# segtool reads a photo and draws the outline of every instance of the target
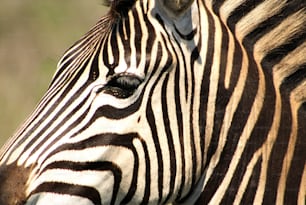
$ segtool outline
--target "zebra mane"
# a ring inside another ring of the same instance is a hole
[[[111,13],[117,15],[115,16],[125,17],[130,9],[133,7],[136,1],[137,0],[103,0],[102,4],[111,8]]]

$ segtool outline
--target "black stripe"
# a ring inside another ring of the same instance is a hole
[[[134,195],[137,188],[137,178],[139,167],[139,157],[135,148],[133,144],[133,140],[136,138],[140,139],[137,133],[129,133],[122,135],[117,134],[113,133],[106,133],[98,135],[92,136],[91,137],[87,139],[76,143],[68,144],[68,143],[61,146],[60,146],[50,153],[46,158],[47,159],[59,152],[71,150],[75,151],[102,146],[107,146],[112,145],[114,146],[125,147],[132,151],[134,158],[133,176],[130,188],[128,192],[123,200],[124,203],[128,203],[132,198]],[[147,153],[147,150],[145,150],[145,153]],[[44,170],[40,173],[42,174]],[[148,157],[148,155],[145,156]]]
[[[131,42],[131,30],[130,19],[128,18],[123,18],[117,23],[117,27],[116,32],[119,36],[117,39],[119,42],[120,40],[123,45],[123,49],[119,51],[122,54],[120,55],[124,55],[125,62],[127,63],[127,67],[130,67],[131,55],[131,45],[132,47],[130,40]],[[127,37],[124,36],[127,35]]]
[[[160,145],[158,133],[157,132],[156,119],[154,116],[154,112],[152,106],[153,105],[152,100],[153,93],[155,92],[155,88],[158,83],[167,70],[172,66],[173,59],[171,57],[171,53],[167,49],[168,54],[168,58],[166,64],[164,65],[162,70],[154,83],[151,88],[151,90],[148,97],[149,97],[147,106],[146,115],[150,128],[151,128],[152,136],[155,146],[157,156],[158,166],[158,184],[159,198],[159,202],[162,198],[163,178],[163,164],[162,153]]]
[[[262,64],[264,68],[271,68],[278,63],[287,55],[292,51],[305,42],[306,36],[306,32],[304,29],[304,31],[293,36],[292,38],[288,39],[287,38],[287,42],[269,51],[263,59],[262,58],[261,64]]]
[[[292,131],[292,126],[291,107],[289,99],[286,93],[281,93],[282,102],[281,109],[282,107],[281,114],[281,120],[279,128],[277,137],[274,143],[270,156],[268,165],[267,176],[266,187],[266,191],[265,189],[263,204],[273,204],[276,200],[277,191],[279,182],[280,173],[282,173],[282,165],[285,154],[287,149],[291,131]]]
[[[235,112],[227,137],[227,141],[221,155],[219,164],[216,168],[216,172],[224,176],[226,173],[231,162],[235,152],[238,147],[238,144],[241,138],[242,133],[248,120],[253,104],[254,106],[255,97],[257,93],[259,82],[258,69],[256,64],[253,60],[249,54],[248,58],[249,60],[248,75],[245,84],[244,90],[239,104]],[[230,183],[228,190],[224,196],[223,200],[224,200],[228,203],[232,203],[237,193],[239,185],[243,177],[242,173],[245,173],[248,163],[251,159],[254,153],[262,144],[265,138],[272,120],[265,118],[266,116],[261,115],[250,137],[248,142],[245,147]],[[265,101],[263,108],[257,111],[263,114],[268,113],[262,111],[265,110],[265,105],[269,105],[269,101]],[[275,95],[271,94],[271,99],[272,108],[274,105],[274,96]],[[267,126],[266,130],[261,128]],[[273,116],[273,114],[268,116],[269,117]],[[271,88],[273,91],[273,84]],[[263,120],[260,120],[262,116]],[[257,125],[259,129],[256,129]],[[218,175],[214,176],[218,178]],[[265,90],[269,90],[268,88]]]
[[[195,77],[194,66],[194,62],[191,61],[190,63],[191,73],[191,96],[189,109],[190,117],[189,116],[190,121],[189,121],[191,145],[190,144],[192,156],[192,184],[188,195],[190,196],[193,192],[195,187],[198,180],[197,175],[197,168],[202,165],[198,162],[199,160],[197,157],[197,152],[201,151],[196,149],[196,146],[197,148],[195,141],[195,134],[196,130],[194,130],[194,123],[196,123],[194,120],[194,114],[195,94]],[[187,75],[185,78],[187,79]]]
[[[253,169],[252,172],[252,174],[249,180],[247,188],[246,188],[242,198],[240,204],[254,204],[254,200],[256,192],[255,190],[257,189],[260,178],[262,159],[262,157],[260,157]]]
[[[176,110],[176,114],[178,130],[178,135],[180,139],[181,159],[180,159],[182,163],[181,175],[182,177],[180,181],[181,184],[180,185],[177,196],[177,200],[181,198],[185,183],[186,183],[185,174],[186,170],[185,172],[185,155],[184,136],[184,129],[183,120],[181,103],[180,94],[180,79],[181,71],[178,63],[175,68],[174,90],[175,102]],[[177,54],[172,46],[174,52],[175,52],[176,57],[177,59]]]
[[[155,29],[154,28],[147,16],[148,15],[144,15],[144,19],[143,19],[146,25],[145,27],[147,28],[148,38],[146,42],[146,48],[145,53],[146,51],[146,63],[144,71],[144,73],[148,74],[149,64],[151,61],[152,60],[151,57],[152,50],[156,37]],[[157,53],[158,58],[160,58],[161,54],[161,50],[162,49],[158,48]],[[156,62],[158,62],[157,60]]]
[[[300,65],[299,66],[295,71],[284,79],[281,86],[281,90],[288,93],[288,95],[290,94],[292,90],[302,83],[306,78],[306,61],[304,64]]]
[[[148,151],[148,149],[146,144],[142,139],[141,141],[144,149],[145,159],[146,170],[145,177],[145,181],[146,181],[145,185],[144,196],[142,202],[139,204],[144,205],[148,204],[150,196],[151,190],[151,182],[150,184],[151,176],[151,170],[150,157]]]
[[[67,143],[60,146],[50,153],[46,158],[50,158],[53,155],[62,151],[73,150],[77,151],[78,150],[83,150],[88,148],[92,148],[100,146],[107,146],[111,145],[118,146],[127,147],[125,148],[133,149],[133,144],[132,142],[134,139],[139,137],[137,133],[129,133],[120,135],[115,133],[104,133],[99,135],[89,136],[91,137],[78,142],[72,143]]]
[[[195,64],[197,61],[200,62],[204,59],[201,59],[200,56],[200,52],[202,48],[202,37],[203,36],[199,35],[199,39],[197,44],[191,54],[190,66],[192,69],[192,97],[191,102],[192,100],[192,106],[194,103],[194,98],[195,86],[194,88],[195,82]],[[200,140],[200,150],[197,150],[197,152],[200,152],[202,157],[204,156],[204,144],[202,143],[203,137],[200,135],[199,134]],[[204,169],[203,162],[203,157],[200,164],[201,168],[201,172],[202,174]],[[193,124],[197,123],[199,123],[192,120],[190,126],[191,127],[193,127]],[[193,107],[190,107],[190,113],[192,113],[194,112]],[[200,130],[196,130],[195,132],[201,133],[201,128],[200,126]],[[200,11],[198,11],[198,14],[200,18]],[[199,33],[200,35],[201,33],[201,27]],[[202,114],[197,113],[197,115],[199,115],[200,116]],[[191,116],[190,119],[193,119],[193,116]],[[192,132],[192,136],[194,135]]]
[[[79,97],[88,86],[93,81],[97,78],[98,78],[99,74],[98,59],[99,53],[98,51],[95,55],[90,71],[87,81],[79,90],[74,96],[73,98],[69,99],[66,105],[69,105],[73,103],[73,101]],[[83,68],[74,79],[70,84],[72,86],[68,86],[61,95],[62,96],[58,99],[64,99],[64,98],[68,93],[71,88],[76,82],[83,73],[88,62],[83,66]],[[54,138],[53,143],[50,143],[46,149],[50,147],[59,139],[71,129],[78,123],[86,116],[87,112],[83,112],[85,113],[79,117],[72,125],[70,125],[68,129],[55,139]],[[78,110],[80,110],[85,103],[88,99],[90,95],[89,93],[80,104],[74,108],[72,112],[69,113],[63,120],[63,122],[67,122]],[[58,117],[58,115],[57,115],[36,135],[39,136],[43,135]],[[62,125],[63,124],[58,124],[46,137],[46,139],[49,139]],[[37,151],[45,142],[46,141],[42,141],[31,151],[33,152]],[[58,104],[55,104],[49,109],[47,113],[51,114]],[[60,116],[68,107],[67,106],[63,106],[59,112],[58,112]],[[38,126],[42,123],[45,118],[43,116],[38,124],[37,122],[36,126]],[[32,147],[33,142],[30,142],[25,149],[26,151],[31,145]],[[35,138],[31,141],[33,141],[37,138]],[[45,116],[47,115],[49,114],[45,114]],[[88,111],[89,107],[87,110]]]
[[[179,67],[181,63],[179,61],[176,69],[179,70],[184,69],[184,73],[185,85],[184,90],[185,88],[185,98],[186,102],[188,100],[189,92],[189,85],[191,85],[191,97],[189,111],[190,115],[190,119],[191,119],[188,126],[193,127],[193,114],[194,94],[194,86],[195,82],[194,77],[194,73],[193,66],[195,60],[197,48],[193,52],[191,57],[194,61],[191,61],[190,65],[191,79],[191,80],[188,78],[186,60],[185,58],[181,59],[183,62],[183,68]],[[194,134],[193,129],[190,129],[190,135],[189,137],[191,142],[190,143],[190,148],[192,155],[192,173],[191,188],[184,198],[182,200],[183,202],[185,197],[186,199],[187,198],[192,194],[196,179],[196,173],[197,165],[196,152],[194,140]],[[185,55],[182,47],[180,46],[179,47],[179,48],[181,55]],[[179,59],[177,52],[176,53],[174,47],[172,47],[176,56],[176,59]],[[179,79],[180,78],[176,79],[175,84],[180,85],[180,83]],[[175,38],[176,44],[180,45],[179,41],[181,41]],[[175,93],[179,95],[180,97],[180,93]],[[184,144],[183,140],[180,142]],[[196,28],[193,32],[195,31],[196,33]],[[183,186],[183,184],[185,183],[181,182]],[[184,157],[183,160],[185,160]]]
[[[154,116],[154,114],[152,106],[152,98],[151,100],[152,95],[155,85],[150,89],[152,89],[149,96],[149,100],[147,106],[146,113],[146,117],[151,130],[152,136],[154,143],[155,148],[157,157],[158,174],[157,178],[158,182],[158,190],[159,202],[162,197],[163,176],[163,169],[162,154],[159,140],[158,136],[156,123],[156,119]],[[153,179],[154,181],[157,179]]]
[[[118,66],[119,62],[119,51],[116,33],[117,30],[116,27],[114,27],[107,38],[104,40],[103,51],[102,50],[103,55],[102,60],[104,64],[108,69],[108,72],[106,77],[110,76],[114,74],[114,69]],[[112,55],[113,59],[113,63],[111,64],[109,61],[109,55]],[[108,51],[109,42],[110,42],[111,52]]]
[[[260,115],[257,121],[250,137],[246,145],[231,181],[230,185],[228,189],[229,190],[224,197],[227,203],[232,203],[236,196],[240,182],[242,181],[243,173],[245,173],[247,169],[247,166],[254,154],[263,144],[265,142],[271,127],[273,121],[275,102],[275,93],[273,83],[274,82],[269,80],[272,76],[265,75],[265,77],[266,89],[265,87],[266,96],[263,100],[263,105],[262,109],[257,111],[261,114]]]
[[[105,16],[87,33],[81,39],[74,43],[74,45],[69,48],[65,53],[63,57],[59,63],[61,66],[57,71],[50,84],[51,87],[53,84],[59,77],[61,75],[65,72],[67,72],[67,67],[69,67],[73,61],[75,61],[78,56],[82,56],[82,52],[84,54],[91,47],[89,46],[88,45],[95,41],[103,35],[108,34],[110,27],[107,25],[111,25],[110,21],[112,21],[109,17],[111,16]],[[67,60],[68,58],[69,60],[63,64],[62,63]],[[72,48],[74,47],[77,46],[77,48],[73,49]]]
[[[242,56],[243,56],[241,48],[239,43],[234,37],[234,48],[229,48],[229,52],[234,52],[233,59],[233,61],[231,65],[230,65],[232,69],[231,70],[230,78],[230,82],[228,90],[228,94],[232,93],[234,90],[238,82],[242,67]],[[234,51],[231,50],[235,49],[234,50]]]
[[[115,164],[111,162],[102,161],[90,162],[80,162],[62,161],[58,161],[50,164],[44,168],[44,171],[51,169],[64,169],[76,171],[111,171],[114,177],[114,184],[113,188],[111,204],[115,204],[116,198],[119,191],[120,184],[122,177],[122,172],[119,167]]]
[[[138,68],[140,63],[141,57],[143,56],[141,56],[144,51],[141,50],[142,45],[142,41],[143,31],[141,27],[141,22],[144,20],[140,19],[139,18],[138,12],[137,10],[133,10],[133,13],[134,25],[133,29],[135,33],[134,45],[136,49],[136,67]]]
[[[215,193],[215,192],[221,184],[222,180],[222,176],[226,174],[229,165],[237,147],[242,132],[247,121],[252,107],[252,103],[256,95],[258,87],[258,73],[256,65],[250,59],[250,65],[248,69],[248,75],[245,84],[244,91],[241,97],[240,101],[236,110],[233,117],[230,128],[227,134],[227,140],[221,154],[219,163],[215,168],[214,172],[208,181],[205,187],[205,202],[208,203]],[[214,135],[217,133],[212,133],[214,134],[212,137],[213,140],[210,145],[208,153],[210,158],[215,151],[218,145],[219,135]],[[235,49],[239,49],[238,47]]]
[[[65,135],[71,130],[77,126],[85,117],[89,111],[90,107],[86,109],[85,109],[82,115],[79,117],[60,134],[55,138],[46,146],[44,150],[48,150],[56,143]],[[88,99],[89,96],[86,96],[83,101],[70,112],[70,113],[61,121],[66,122],[74,116],[76,112],[80,110],[84,105]],[[63,125],[63,123],[60,123],[47,134],[49,135],[46,135],[45,139],[50,139]],[[32,151],[32,153],[34,153],[42,147],[46,142],[46,140],[42,140]],[[40,136],[48,130],[43,130],[36,136]],[[30,143],[29,146],[31,145]]]
[[[170,118],[171,118],[168,114],[167,92],[168,81],[169,79],[169,75],[167,74],[164,80],[162,87],[161,96],[162,96],[161,100],[163,117],[164,126],[167,140],[168,144],[169,156],[170,162],[169,160],[170,166],[170,170],[165,170],[168,172],[170,171],[170,179],[169,190],[168,194],[163,202],[164,203],[166,203],[174,192],[175,180],[177,170],[176,169],[176,165],[175,148],[173,138],[173,136],[170,125]],[[158,203],[161,203],[162,198],[160,198]]]
[[[164,22],[161,17],[157,12],[155,15],[155,17],[156,19],[165,30],[165,26]]]
[[[105,105],[98,108],[95,113],[88,125],[92,124],[95,120],[100,118],[103,117],[116,120],[125,118],[131,115],[137,111],[141,105],[144,93],[145,88],[139,97],[135,102],[128,106],[123,108],[120,108],[114,107],[110,105]]]
[[[58,182],[45,182],[37,187],[30,195],[32,195],[44,192],[54,193],[59,194],[77,196],[89,199],[94,205],[102,205],[102,200],[101,200],[99,192],[95,189],[90,187],[64,183]]]
[[[99,108],[97,110],[91,121],[89,122],[89,126],[94,121],[102,116],[111,119],[121,119],[126,117],[136,112],[139,108],[141,104],[146,88],[146,85],[142,91],[142,92],[136,101],[132,104],[127,107],[123,108],[117,108],[110,105],[106,105]],[[160,69],[160,65],[161,59],[162,49],[160,44],[158,44],[157,56],[156,63],[153,68],[150,75],[153,76],[157,69]],[[151,76],[147,76],[148,80],[149,82],[150,77]],[[146,67],[151,63],[147,62]],[[164,67],[164,69],[169,67],[170,65]]]
[[[294,151],[291,161],[291,165],[288,171],[288,174],[286,180],[285,191],[284,204],[297,204],[298,194],[304,194],[300,192],[303,190],[299,190],[300,187],[304,188],[303,187],[302,182],[303,178],[302,177],[306,162],[306,142],[305,138],[306,134],[306,129],[304,125],[306,121],[306,102],[303,103],[294,115],[296,114],[297,120],[297,133]],[[291,150],[286,150],[289,151]]]
[[[218,145],[217,144],[206,141],[205,138],[209,136],[205,136],[206,122],[207,124],[206,120],[208,109],[207,105],[208,103],[208,99],[210,83],[211,69],[213,60],[214,52],[215,29],[215,26],[214,21],[212,15],[208,12],[207,11],[208,19],[208,37],[209,41],[207,43],[207,51],[204,68],[203,67],[204,71],[202,78],[202,82],[200,94],[201,97],[200,102],[199,115],[199,119],[200,135],[203,140],[202,145],[203,148],[205,144],[210,143],[210,145],[214,147]],[[206,160],[204,167],[208,164],[212,154],[214,153],[204,153],[207,157],[207,162]],[[210,151],[213,148],[209,148]],[[212,140],[214,140],[213,137]],[[215,141],[218,142],[218,140]]]
[[[108,33],[108,29],[110,29],[109,25],[111,25],[112,20],[109,15],[106,15],[99,20],[90,31],[87,32],[82,38],[77,41],[68,49],[66,51],[63,57],[60,62],[60,63],[65,61],[77,52],[75,49],[71,49],[76,46],[78,47],[76,48],[84,48],[88,46],[88,43],[93,41],[96,40],[91,38],[98,36],[100,37],[100,34],[106,34]],[[83,50],[84,49],[77,50],[78,52]],[[102,32],[102,31],[106,31],[107,32]]]
[[[223,4],[225,1],[226,0],[212,0],[212,8],[215,14],[218,15],[219,15],[220,9]]]
[[[52,105],[40,120],[35,124],[31,130],[27,131],[26,135],[22,137],[24,142],[38,127],[39,127],[48,116],[52,114],[57,107],[65,98],[71,90],[71,89],[76,83],[84,72],[88,63],[87,61],[84,66],[82,68],[72,80],[66,88],[62,92],[60,96],[59,97],[60,100]],[[69,99],[66,105],[73,103],[73,101],[81,95],[88,86],[88,83],[85,83],[74,95],[74,97]],[[41,130],[37,135],[37,136],[41,136],[47,130],[51,127],[51,126],[56,120],[58,116],[58,115],[55,115],[52,119],[51,118],[45,127],[41,129]],[[37,137],[33,138],[32,139],[23,150],[23,152],[24,152],[30,148],[38,139]],[[63,106],[60,110],[59,112],[58,110],[59,115],[65,111],[68,107],[67,106]],[[44,142],[40,142],[40,145],[45,142],[43,141]],[[36,146],[36,150],[38,149]]]
[[[288,1],[285,7],[281,9],[278,13],[268,18],[262,22],[258,24],[256,28],[244,37],[243,41],[243,45],[249,49],[252,53],[254,44],[261,38],[269,32],[274,29],[287,18],[301,9],[305,7],[305,1],[303,0],[296,0],[294,1]],[[274,65],[270,64],[269,65],[270,60],[275,65],[279,60],[275,60],[277,59],[281,59],[284,54],[280,53],[280,57],[277,56],[272,53],[277,52],[282,48],[279,48],[275,50],[265,59],[263,59],[263,67],[265,68],[269,68]],[[275,59],[271,56],[274,55]],[[287,54],[287,52],[284,53]]]
[[[184,62],[183,63],[183,67],[185,74],[184,72],[185,79],[185,83],[184,81],[185,87],[185,98],[186,102],[188,100],[189,92],[189,85],[190,83],[188,77],[188,73],[187,69],[186,60],[184,56],[181,60],[178,56],[179,55],[175,52],[177,60],[178,59],[180,59],[180,61]],[[177,44],[180,50],[182,56],[183,56],[185,55],[182,48],[181,47],[179,42],[177,40]],[[178,65],[180,65],[180,64],[179,60],[178,61]]]
[[[43,108],[47,106],[57,95],[59,95],[62,90],[63,85],[58,83],[57,88],[55,93],[54,89],[55,90],[53,87],[52,93],[49,89],[46,95],[48,97],[43,98],[40,103],[36,111],[35,109],[34,115],[31,116],[31,118],[35,119],[36,117],[41,115],[44,110]],[[29,126],[34,124],[32,123],[33,124],[28,123],[23,129],[24,130],[20,131],[19,136],[26,135],[20,139],[21,138],[16,138],[16,140],[14,143],[18,140],[19,140],[18,143],[20,144],[24,142],[30,135],[32,133],[36,130],[37,130],[38,126],[52,113],[56,106],[57,105],[60,101],[56,104],[52,106],[41,118],[31,129],[26,132],[25,132],[29,127]],[[65,91],[62,92],[64,92],[57,98],[60,99],[65,96]],[[66,77],[67,79],[72,77],[71,76],[75,74],[73,73]],[[69,90],[66,89],[66,92],[70,91]]]
[[[233,10],[227,20],[227,24],[233,33],[235,33],[235,28],[237,24],[237,23],[241,18],[245,16],[256,7],[265,0],[245,0],[243,3]]]
[[[285,191],[284,204],[298,204],[297,199],[298,201],[298,195],[303,190],[298,188],[306,186],[301,184],[303,179],[302,177],[306,162],[306,140],[305,142],[306,131],[305,127],[303,125],[304,122],[306,122],[306,112],[302,110],[302,108],[300,108],[300,109],[297,114],[298,114],[299,118],[298,125],[298,132],[296,141],[294,146],[294,150],[293,155],[291,160],[290,158],[290,166],[286,180]],[[290,149],[286,151],[290,152]],[[286,163],[285,160],[284,163]],[[288,165],[289,167],[289,162]]]
[[[241,173],[245,173],[248,163],[252,158],[254,154],[263,144],[266,140],[272,125],[275,111],[275,106],[276,96],[273,81],[271,81],[272,77],[271,73],[267,73],[264,77],[265,87],[265,97],[262,99],[263,103],[261,110],[258,110],[259,116],[249,139],[241,156],[241,158],[238,164],[234,174],[229,188],[232,192],[227,192],[228,195],[223,196],[230,201],[233,201],[238,190],[239,184],[243,177]],[[257,66],[253,60],[251,56],[249,56],[250,64],[250,68],[255,68]],[[251,80],[254,86],[259,83],[259,81]],[[251,92],[246,89],[246,94],[247,92],[250,98]],[[253,69],[253,73],[257,73],[257,69]],[[252,104],[253,100],[249,99],[249,104]],[[251,75],[252,69],[250,69],[250,73]],[[249,87],[250,91],[253,88]]]
[[[196,28],[189,33],[185,34],[181,33],[182,32],[178,30],[175,24],[174,27],[175,31],[178,35],[179,33],[180,38],[184,39],[185,40],[189,41],[193,40],[193,39],[195,36],[197,32],[197,28]]]

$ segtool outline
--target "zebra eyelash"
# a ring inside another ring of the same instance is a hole
[[[105,93],[113,95],[114,97],[121,98],[127,98],[131,96],[143,81],[143,79],[136,75],[128,73],[122,73],[112,76],[103,88],[103,90]]]
[[[111,77],[107,84],[107,86],[116,87],[124,89],[135,89],[144,81],[138,76],[133,74],[127,73],[119,73],[121,74],[117,74]]]

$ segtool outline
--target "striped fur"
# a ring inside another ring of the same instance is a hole
[[[150,0],[132,1],[118,0],[109,2],[111,9],[84,37],[67,50],[60,62],[47,92],[33,113],[10,141],[2,149],[0,157],[0,204],[78,204],[82,205],[99,204],[304,204],[306,199],[306,129],[303,125],[306,121],[306,8],[304,0],[282,1],[266,0],[195,0],[192,5],[178,13],[169,13],[169,9],[165,9],[162,2]]]

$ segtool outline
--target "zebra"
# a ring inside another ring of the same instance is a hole
[[[306,204],[306,129],[304,125],[306,121],[306,4],[304,0],[279,1],[275,0],[130,0],[107,1],[110,10],[92,29],[64,53],[46,93],[31,115],[0,151],[0,204],[7,205],[54,204],[58,205],[71,204],[87,205],[114,204]]]

